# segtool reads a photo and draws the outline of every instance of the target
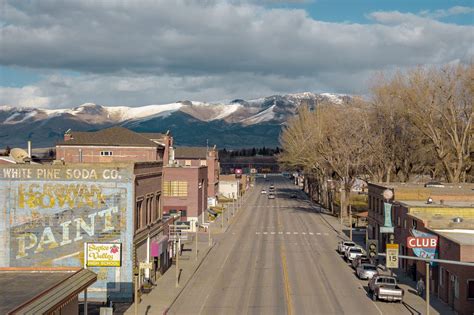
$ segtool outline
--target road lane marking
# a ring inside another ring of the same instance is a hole
[[[303,235],[306,235],[306,232],[302,232]]]
[[[313,232],[309,232],[310,235],[314,235]]]
[[[260,234],[260,232],[256,232],[256,234]]]
[[[275,232],[271,232],[272,235],[275,235]]]
[[[264,232],[262,233],[266,235],[267,233],[268,232]]]
[[[280,233],[280,235],[284,233],[282,232],[278,232],[279,235]]]
[[[291,232],[286,232],[287,235],[291,234]]]
[[[293,232],[294,235],[297,235],[299,233],[297,232]]]
[[[318,232],[317,235],[321,235],[322,234]]]

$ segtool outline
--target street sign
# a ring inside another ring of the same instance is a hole
[[[398,268],[399,266],[399,260],[398,256],[399,250],[399,245],[397,244],[386,244],[386,267],[389,268]]]
[[[380,233],[394,233],[394,227],[390,227],[380,226]]]
[[[152,269],[152,263],[150,262],[140,262],[139,264],[139,268],[142,269]]]

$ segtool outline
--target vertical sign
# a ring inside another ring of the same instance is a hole
[[[386,244],[386,267],[389,268],[398,268],[399,266],[399,260],[398,256],[399,250],[399,245],[397,244]]]
[[[384,202],[384,227],[392,227],[392,223],[391,214],[392,204],[390,203]]]

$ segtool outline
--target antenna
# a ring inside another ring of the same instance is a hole
[[[10,153],[10,157],[14,159],[17,164],[23,164],[31,161],[31,160],[27,152],[24,150],[20,148],[13,148]]]

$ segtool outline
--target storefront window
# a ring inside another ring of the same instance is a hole
[[[470,299],[474,299],[474,279],[471,279],[467,280],[467,298]]]

